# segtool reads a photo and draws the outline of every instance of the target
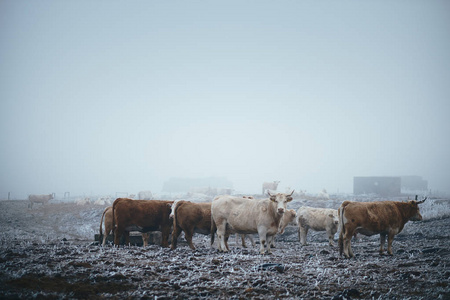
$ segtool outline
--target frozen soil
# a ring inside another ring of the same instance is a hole
[[[377,299],[450,299],[450,218],[446,217],[420,222],[409,222],[402,233],[396,236],[393,245],[394,256],[382,256],[378,255],[379,241],[378,236],[353,239],[352,244],[356,257],[352,259],[345,259],[339,256],[337,247],[330,247],[324,232],[308,234],[309,245],[303,247],[299,244],[295,227],[289,227],[285,235],[277,238],[277,246],[271,255],[259,255],[258,246],[245,249],[235,244],[234,238],[230,238],[231,253],[218,253],[216,248],[209,248],[209,237],[196,235],[194,240],[197,250],[193,251],[183,242],[173,251],[155,244],[145,248],[134,246],[124,246],[117,248],[108,245],[103,248],[93,241],[93,235],[98,232],[103,206],[79,206],[67,203],[49,204],[45,206],[38,205],[32,210],[27,209],[27,201],[0,201],[1,216],[0,221],[0,299],[55,298],[91,299],[106,298],[149,298],[182,299],[219,298],[224,299],[245,298],[342,299],[346,298]]]

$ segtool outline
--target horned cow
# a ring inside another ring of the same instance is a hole
[[[270,199],[252,200],[239,197],[227,196],[218,196],[212,203],[211,209],[213,222],[212,225],[216,227],[219,241],[219,251],[228,252],[229,248],[226,240],[231,233],[249,234],[258,233],[260,241],[260,253],[264,255],[266,246],[269,254],[270,253],[269,238],[276,234],[278,230],[280,222],[286,210],[286,206],[288,202],[292,201],[292,194],[280,193],[273,195],[268,192]]]
[[[418,221],[422,220],[418,205],[422,203],[428,198],[425,197],[422,201],[417,201],[417,194],[416,199],[407,202],[391,201],[365,202],[358,202],[344,201],[339,208],[340,235],[339,236],[339,254],[343,253],[345,257],[353,257],[354,254],[351,248],[351,239],[355,232],[368,236],[380,234],[380,254],[383,254],[386,235],[388,238],[388,246],[387,251],[389,255],[393,255],[392,248],[392,243],[395,235],[401,232],[405,224],[409,221]]]

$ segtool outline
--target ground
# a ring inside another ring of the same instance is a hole
[[[230,238],[231,253],[218,253],[215,247],[209,248],[209,237],[196,235],[194,241],[198,250],[192,251],[184,242],[174,251],[154,244],[146,248],[131,246],[116,248],[109,245],[102,248],[92,238],[97,233],[104,206],[78,206],[72,203],[55,203],[44,206],[38,204],[31,210],[27,208],[27,201],[0,201],[0,225],[2,229],[0,235],[0,299],[55,298],[91,299],[106,298],[146,298],[157,299],[216,298],[225,299],[244,298],[267,299],[273,298],[312,299],[358,299],[450,299],[450,218],[446,216],[419,222],[409,222],[402,233],[396,236],[393,245],[394,256],[378,255],[379,237],[359,238],[352,241],[355,258],[349,260],[339,256],[337,247],[329,247],[325,232],[308,233],[308,245],[303,247],[299,244],[295,227],[289,227],[285,235],[277,239],[276,247],[271,255],[260,255],[258,246],[245,249],[235,244],[234,239]]]

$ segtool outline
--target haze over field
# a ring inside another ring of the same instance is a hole
[[[0,164],[0,200],[10,192],[18,199],[32,193],[110,194],[117,191],[136,192],[143,190],[161,191],[164,182],[173,177],[200,178],[218,175],[232,181],[236,190],[247,193],[259,193],[263,181],[281,180],[280,189],[287,187],[315,192],[325,188],[330,192],[352,192],[353,176],[387,176],[418,175],[427,180],[432,191],[450,192],[450,3],[446,1],[369,2],[353,1],[228,1],[223,3],[196,1],[135,1],[131,3],[103,1],[46,1],[32,2],[7,0],[0,2]]]

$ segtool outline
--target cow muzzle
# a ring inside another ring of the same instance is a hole
[[[284,214],[285,210],[284,208],[278,208],[278,214]]]

